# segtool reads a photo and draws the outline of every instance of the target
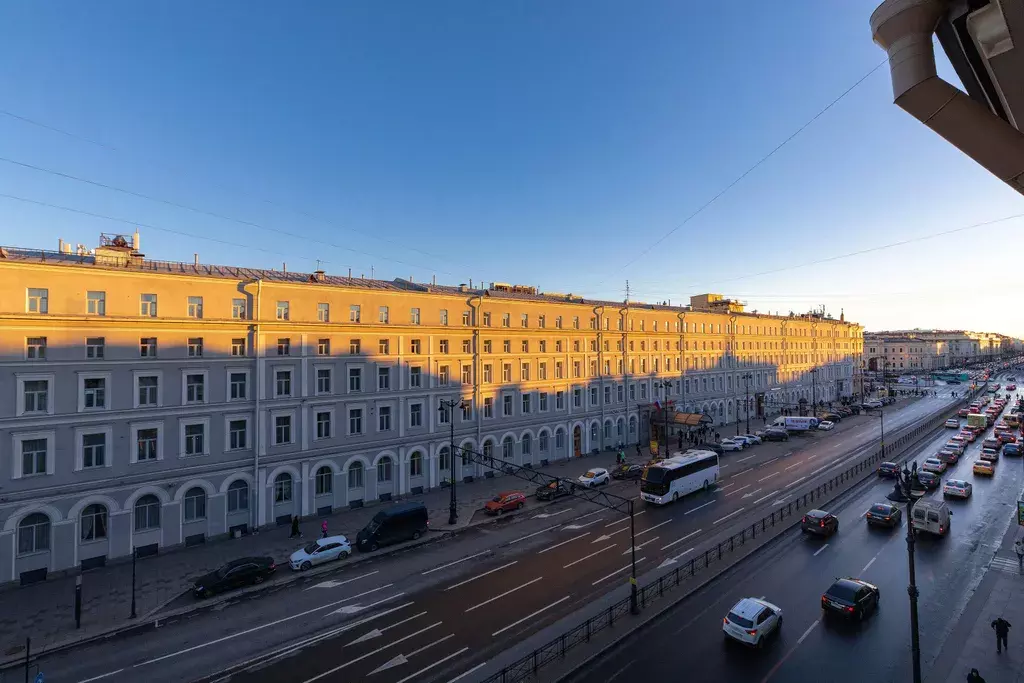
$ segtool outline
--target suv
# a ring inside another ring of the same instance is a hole
[[[862,620],[870,613],[877,610],[880,599],[880,591],[878,587],[856,578],[842,578],[835,581],[821,597],[821,605],[825,615],[838,614],[848,618]]]
[[[825,511],[815,509],[807,512],[803,517],[801,521],[801,528],[804,533],[810,533],[823,536],[830,536],[838,532],[839,526],[839,519],[834,515]]]
[[[535,497],[542,501],[553,500],[570,494],[570,490],[559,480],[552,480],[547,484],[539,486],[535,492]]]
[[[728,638],[749,645],[760,648],[768,637],[778,634],[782,624],[782,611],[779,607],[760,598],[743,598],[737,603],[732,608],[723,620],[723,633]]]
[[[525,494],[519,491],[511,491],[497,494],[494,498],[486,503],[485,508],[486,513],[492,515],[499,515],[508,511],[514,511],[522,509],[525,503]]]
[[[773,428],[765,429],[762,435],[762,439],[766,441],[788,441],[789,435],[787,431],[783,429]]]

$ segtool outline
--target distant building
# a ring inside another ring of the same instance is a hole
[[[865,333],[864,338],[864,352],[861,365],[864,370],[876,372],[884,371],[892,373],[911,374],[955,367],[962,367],[1020,353],[1022,346],[1021,340],[996,333],[976,332],[961,330],[924,330],[916,329]]]

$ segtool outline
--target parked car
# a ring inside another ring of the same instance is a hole
[[[824,431],[829,431],[835,428],[835,424],[831,421],[825,420],[818,423],[818,429]]]
[[[944,485],[943,490],[943,495],[951,497],[967,498],[971,497],[973,490],[972,484],[966,480],[958,479],[948,479]]]
[[[742,442],[745,448],[746,447],[754,445],[754,442],[744,435],[737,435],[733,437],[730,437],[732,440]]]
[[[940,474],[945,472],[948,464],[941,459],[936,457],[926,459],[924,462],[921,469],[925,472]]]
[[[701,443],[699,450],[709,450],[713,451],[720,456],[724,453],[725,450],[721,444],[712,442],[707,443]]]
[[[643,470],[643,466],[635,463],[626,463],[614,468],[611,473],[612,478],[622,480],[627,480],[638,479],[642,477]]]
[[[245,557],[228,562],[217,569],[196,579],[193,584],[193,594],[198,598],[207,598],[219,593],[248,585],[255,585],[261,583],[274,573],[276,565],[272,557]]]
[[[601,468],[593,468],[578,477],[577,482],[579,485],[590,488],[610,483],[610,475],[607,469]]]
[[[959,419],[955,418],[948,418],[944,424],[946,428],[959,429],[960,427],[960,423]]]
[[[819,420],[824,421],[829,421],[835,423],[841,421],[842,417],[841,415],[835,412],[823,412],[818,414]]]
[[[809,511],[802,517],[801,524],[801,528],[804,533],[808,533],[825,536],[830,536],[838,532],[839,526],[839,521],[837,516],[822,510],[815,509]]]
[[[499,515],[505,512],[514,511],[522,509],[525,504],[526,495],[520,491],[508,491],[498,494],[485,504],[484,508],[486,513],[492,515]]]
[[[553,500],[565,496],[570,495],[570,491],[561,480],[555,479],[544,485],[539,486],[536,490],[534,495],[539,500],[544,501]]]
[[[745,445],[745,442],[740,440],[725,438],[720,443],[721,447],[726,451],[738,451],[743,449]]]
[[[745,439],[751,444],[762,444],[762,438],[755,434],[741,434],[740,436]]]
[[[379,511],[363,529],[358,532],[356,539],[359,550],[363,552],[372,552],[383,546],[418,539],[429,531],[428,511],[422,502],[397,503]]]
[[[890,503],[875,503],[865,514],[866,521],[869,526],[874,525],[885,526],[891,528],[900,526],[902,517],[902,512],[899,507]]]
[[[338,535],[315,540],[290,555],[289,562],[291,570],[307,570],[316,565],[335,560],[347,558],[352,552],[350,543],[344,535]]]
[[[788,441],[789,435],[787,431],[782,429],[769,428],[765,430],[762,436],[763,440],[768,441]]]
[[[825,615],[834,614],[853,619],[862,620],[869,614],[877,610],[880,599],[880,591],[877,586],[855,578],[841,578],[834,582],[821,597],[821,605]]]
[[[759,648],[763,646],[766,640],[779,632],[783,621],[781,608],[760,598],[743,598],[733,606],[723,620],[723,631],[726,637],[744,644]]]
[[[900,470],[900,466],[893,462],[886,461],[879,464],[878,469],[877,467],[878,476],[882,478],[895,478],[899,476]]]

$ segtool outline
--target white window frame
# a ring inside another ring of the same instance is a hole
[[[291,398],[295,396],[295,368],[291,365],[273,365],[271,368],[271,376],[272,398]],[[287,371],[290,373],[289,384],[289,394],[278,394],[277,377],[278,371]]]
[[[75,460],[74,471],[78,471],[111,468],[114,451],[113,447],[112,426],[106,425],[104,426],[76,427],[74,432],[75,454]],[[105,438],[105,464],[101,467],[96,467],[84,468],[84,435],[89,434],[103,433]]]
[[[55,391],[55,374],[51,373],[15,373],[17,390],[16,403],[16,417],[42,415],[54,415]],[[44,381],[48,381],[47,396],[47,407],[46,411],[35,411],[26,413],[25,406],[24,383],[30,381]]]
[[[26,440],[47,439],[47,445],[45,475],[53,476],[55,469],[55,431],[45,430],[46,431],[26,432],[12,434],[12,479],[19,479],[26,477],[45,476],[41,474],[24,475],[22,468],[23,463],[21,443]]]
[[[330,302],[317,302],[317,318],[319,322],[323,322],[325,323],[330,322]]]
[[[252,386],[250,369],[243,367],[229,367],[225,368],[225,401],[230,402],[242,402],[252,400],[253,384]],[[231,398],[231,375],[239,373],[244,373],[245,377],[246,393],[246,398]]]
[[[188,295],[186,299],[186,317],[197,319],[202,319],[204,305],[203,296]]]
[[[87,293],[87,297],[86,301],[87,305],[87,315],[97,316],[101,317],[105,316],[106,302],[106,291],[100,290],[89,290]],[[93,295],[100,295],[94,298]],[[89,310],[90,307],[96,310]],[[95,301],[96,305],[92,306]]]
[[[272,432],[269,439],[269,445],[275,447],[293,445],[298,442],[296,440],[297,432],[296,415],[294,410],[288,409],[283,410],[275,410],[270,412],[270,428]],[[290,439],[284,442],[277,442],[276,425],[276,421],[278,417],[290,417],[289,435]]]
[[[79,372],[77,380],[78,382],[78,412],[103,412],[111,410],[112,396],[112,373],[108,372]],[[85,381],[88,379],[104,379],[105,402],[103,408],[85,408]]]
[[[181,405],[204,405],[210,403],[209,396],[210,383],[209,380],[209,371],[205,369],[181,369]],[[199,401],[187,401],[187,379],[189,375],[203,375],[203,400]]]
[[[368,432],[367,425],[367,421],[369,413],[366,404],[362,403],[352,404],[346,406],[345,413],[346,420],[345,425],[345,436],[365,436]],[[362,432],[351,432],[350,412],[353,410],[361,410]]]
[[[252,421],[250,413],[238,413],[234,414],[224,414],[224,452],[239,452],[252,450],[254,441],[252,429]],[[230,423],[234,421],[245,421],[246,425],[246,446],[243,448],[232,448],[230,444],[230,439],[231,435],[230,428]]]
[[[247,319],[247,307],[248,309],[246,298],[232,297],[232,319],[239,320],[243,320]],[[238,302],[241,302],[241,307],[238,306]]]
[[[48,288],[32,287],[27,287],[26,292],[25,309],[26,313],[34,313],[40,315],[48,314]],[[30,291],[45,292],[43,296],[37,298],[39,302],[37,305],[37,310],[33,312],[30,308],[30,301],[33,297],[30,295]]]
[[[392,403],[386,403],[377,405],[376,415],[375,430],[378,433],[390,433],[395,431],[396,422],[395,421],[398,408],[396,404]],[[389,429],[380,429],[380,410],[386,407],[389,411]]]
[[[424,423],[426,420],[424,402],[420,400],[414,400],[407,403],[408,412],[406,417],[410,418],[406,421],[406,426],[409,428],[421,429],[425,427]],[[417,426],[412,424],[412,409],[414,405],[420,407],[420,422]]]
[[[86,336],[83,341],[83,352],[86,360],[95,361],[100,361],[105,360],[106,342],[106,337],[101,336],[99,337]],[[100,347],[102,355],[98,356],[89,356],[89,348],[97,348],[94,346],[89,344],[89,339],[99,339],[103,340],[103,344]]]
[[[164,425],[162,421],[149,421],[147,422],[134,422],[130,423],[131,444],[129,462],[131,464],[143,464],[162,461],[164,457],[163,443],[164,431]],[[155,461],[138,459],[138,432],[148,429],[157,429],[157,437],[156,444],[157,456]]]
[[[334,368],[334,364],[313,364],[314,395],[319,396],[327,396],[335,394],[335,378],[333,372]],[[322,370],[327,370],[329,374],[329,378],[330,390],[325,392],[320,390],[319,385],[319,372]]]
[[[332,439],[337,436],[337,428],[336,411],[334,407],[326,404],[311,406],[312,420],[312,441],[322,441]],[[323,437],[318,436],[317,431],[318,431],[317,414],[327,412],[330,417],[331,431],[330,435]],[[364,425],[364,433],[365,431],[365,423]]]
[[[154,318],[158,316],[158,304],[159,298],[157,294],[150,292],[144,292],[139,294],[139,317],[150,317]],[[153,297],[152,301],[145,300],[143,297],[147,297],[148,295]]]
[[[163,406],[162,400],[164,387],[162,370],[135,370],[133,373],[133,407],[136,409],[158,408]],[[158,379],[157,392],[157,401],[155,405],[148,404],[144,405],[139,403],[139,381],[141,377],[149,377],[154,376]]]
[[[346,385],[345,394],[361,394],[365,393],[365,368],[363,363],[357,363],[353,364],[346,364],[344,377]],[[359,370],[359,389],[351,389],[351,373],[352,369]]]
[[[179,431],[178,452],[179,458],[192,458],[206,456],[210,456],[210,417],[190,417],[188,418],[179,418],[178,433]],[[185,448],[185,429],[187,425],[204,424],[203,443],[203,449],[202,453],[187,454]]]

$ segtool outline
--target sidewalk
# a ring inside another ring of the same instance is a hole
[[[0,660],[17,653],[31,636],[33,651],[78,636],[84,637],[127,623],[131,608],[132,564],[123,561],[83,573],[82,628],[76,632],[74,618],[75,576],[65,576],[29,586],[6,588],[0,594]],[[280,564],[305,543],[320,536],[320,521],[327,519],[329,535],[342,534],[352,539],[383,506],[372,505],[354,510],[340,510],[327,517],[307,516],[300,525],[304,539],[289,539],[290,527],[273,527],[236,539],[224,539],[195,547],[163,551],[157,556],[138,560],[136,570],[136,609],[138,621],[188,590],[192,579],[236,558],[248,556],[271,556]],[[423,501],[427,509],[432,531],[440,534],[492,521],[475,513],[498,492],[518,489],[533,493],[528,482],[506,475],[457,485],[458,524],[448,525],[450,490],[446,487],[400,499]],[[616,452],[607,451],[596,455],[554,463],[540,470],[558,477],[575,478],[592,466],[612,467]],[[356,550],[353,559],[361,556]]]

